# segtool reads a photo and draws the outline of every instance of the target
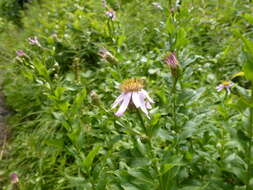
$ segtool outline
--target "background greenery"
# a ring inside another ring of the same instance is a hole
[[[30,1],[22,5],[15,0],[3,0],[0,4],[0,66],[4,74],[3,90],[8,104],[14,112],[9,119],[12,135],[9,141],[8,150],[0,164],[0,189],[11,189],[9,175],[17,172],[20,181],[18,185],[21,190],[63,189],[130,190],[175,190],[211,190],[234,189],[239,190],[253,187],[253,175],[248,176],[248,160],[247,148],[250,137],[247,131],[249,109],[238,91],[246,96],[250,96],[249,83],[244,77],[235,77],[232,81],[237,84],[237,89],[230,96],[224,91],[218,93],[215,87],[224,80],[231,80],[233,75],[241,71],[246,58],[244,52],[250,51],[242,45],[248,43],[253,36],[253,5],[250,1],[230,0],[193,0],[189,1],[159,0],[162,10],[154,6],[152,0],[108,0],[106,5],[116,11],[116,20],[112,21],[106,16],[102,1],[94,0],[58,0]],[[145,81],[145,87],[155,102],[151,111],[151,120],[143,118],[148,131],[144,130],[137,114],[130,110],[121,118],[115,117],[111,105],[120,92],[117,85],[124,80],[132,77],[142,77]],[[164,62],[164,57],[168,51],[175,51],[183,71],[175,98],[177,121],[176,129],[173,123],[173,111],[172,78],[169,68]],[[98,52],[101,47],[108,49],[119,62],[114,64],[100,58]],[[41,46],[31,45],[27,39],[32,36],[37,36]],[[23,50],[26,54],[25,58],[16,55],[16,50]]]

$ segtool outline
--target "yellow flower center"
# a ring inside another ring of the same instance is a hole
[[[232,83],[228,81],[225,81],[221,83],[225,86],[228,86]]]
[[[138,91],[142,89],[144,87],[143,82],[143,80],[134,78],[132,79],[128,79],[122,82],[122,84],[120,86],[121,91],[126,92]]]

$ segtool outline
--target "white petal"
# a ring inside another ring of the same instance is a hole
[[[114,114],[117,116],[122,116],[126,110],[130,101],[132,93],[133,92],[127,92],[129,93],[125,93],[123,97],[123,101],[120,106],[120,107],[116,113]]]
[[[220,85],[216,87],[216,89],[219,93],[224,87],[223,85]]]
[[[231,83],[227,86],[230,87],[231,87],[235,84],[233,83]]]
[[[146,107],[147,109],[151,109],[152,107],[149,101],[146,102]]]
[[[134,104],[136,107],[137,108],[139,108],[141,106],[140,97],[138,96],[140,96],[138,92],[133,92],[132,96],[132,100]]]
[[[148,116],[148,111],[146,107],[145,96],[142,92],[139,92],[140,106],[141,110],[145,113],[148,118],[150,119],[149,114]]]
[[[119,96],[118,96],[112,105],[112,110],[114,108],[123,101],[123,98],[125,93],[123,93]]]
[[[141,92],[148,100],[150,103],[154,103],[154,102],[148,94],[147,91],[146,91],[142,89]]]
[[[228,94],[229,96],[230,92],[231,92],[229,87],[226,88]]]

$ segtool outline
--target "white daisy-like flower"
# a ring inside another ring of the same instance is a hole
[[[151,99],[146,90],[143,89],[143,81],[139,79],[134,78],[132,79],[124,80],[120,87],[122,92],[121,94],[115,101],[112,105],[112,108],[114,108],[118,106],[119,104],[119,108],[118,111],[114,114],[117,116],[122,116],[126,110],[129,105],[132,104],[137,108],[139,108],[144,112],[146,116],[150,119],[149,113],[148,110],[152,108],[151,104],[155,102]]]
[[[163,10],[163,8],[159,2],[153,2],[152,5],[158,9]]]
[[[22,57],[26,56],[25,52],[22,50],[17,50],[16,52],[17,56]]]
[[[37,45],[38,47],[42,47],[41,46],[38,40],[37,36],[33,36],[35,37],[30,37],[28,38],[28,42],[32,45]]]
[[[109,18],[112,20],[115,20],[116,18],[116,12],[113,10],[111,9],[105,12],[107,13],[105,13],[107,16]]]
[[[229,81],[225,81],[223,82],[219,85],[216,87],[216,90],[219,92],[224,89],[226,89],[228,94],[230,94],[230,88],[235,84]]]
[[[113,57],[113,55],[106,49],[102,47],[103,48],[99,48],[99,50],[98,54],[101,58],[105,60],[109,57]]]

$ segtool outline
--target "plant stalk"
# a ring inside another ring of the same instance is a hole
[[[177,131],[177,124],[176,109],[176,100],[177,96],[176,98],[177,93],[176,84],[177,84],[177,80],[175,79],[173,83],[172,94],[173,92],[173,114],[172,112],[173,116],[172,116],[173,118],[174,130]]]
[[[162,177],[160,173],[158,165],[159,165],[159,164],[156,158],[153,148],[151,140],[151,137],[149,133],[148,134],[148,129],[147,129],[144,121],[139,109],[137,109],[137,113],[139,118],[141,122],[142,127],[145,133],[148,138],[148,142],[150,154],[152,161],[153,167],[154,167],[156,172],[158,176],[158,179],[160,187],[163,186],[163,182]]]
[[[246,190],[252,190],[252,188],[250,186],[250,180],[252,176],[251,172],[252,170],[251,160],[252,154],[251,155],[252,146],[253,130],[253,109],[251,106],[250,109],[250,114],[249,119],[248,134],[249,140],[247,154],[247,167],[248,165],[247,172],[247,179]],[[250,85],[252,85],[251,90],[251,102],[250,102],[252,105],[253,101],[253,84]]]

